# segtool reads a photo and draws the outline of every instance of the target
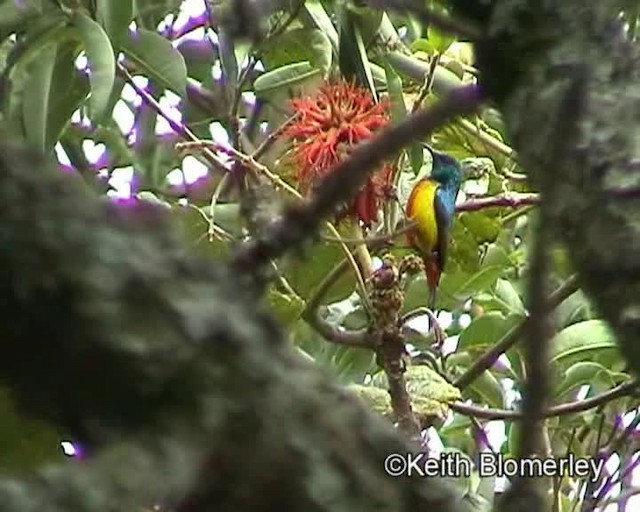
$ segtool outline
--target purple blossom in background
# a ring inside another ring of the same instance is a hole
[[[64,455],[71,458],[82,459],[85,455],[84,451],[79,443],[66,440],[60,441],[60,446],[62,450]]]

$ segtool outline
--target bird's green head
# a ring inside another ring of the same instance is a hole
[[[443,185],[455,188],[456,190],[460,188],[463,178],[463,173],[459,162],[454,158],[444,153],[438,152],[429,148],[433,158],[433,164],[430,177]]]

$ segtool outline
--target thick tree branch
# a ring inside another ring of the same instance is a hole
[[[148,204],[113,204],[86,194],[82,184],[28,153],[5,145],[0,147],[0,315],[8,320],[0,327],[0,376],[24,410],[53,422],[89,447],[93,455],[81,462],[61,465],[42,471],[36,479],[0,478],[0,501],[3,512],[101,512],[109,510],[133,510],[161,499],[179,512],[217,511],[334,510],[336,503],[348,503],[351,510],[465,512],[460,496],[439,479],[391,479],[384,471],[384,459],[391,453],[413,450],[388,425],[294,353],[281,332],[257,306],[259,298],[225,267],[185,256],[182,238],[169,226],[165,209]]]

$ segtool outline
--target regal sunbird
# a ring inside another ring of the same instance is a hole
[[[460,165],[456,159],[446,154],[438,152],[428,148],[433,158],[432,170],[429,176],[418,181],[413,188],[406,205],[406,213],[408,220],[416,223],[415,227],[408,231],[407,236],[409,243],[420,255],[423,259],[427,281],[429,288],[429,307],[432,311],[435,306],[437,289],[446,261],[450,229],[455,215],[455,204],[462,180],[462,171]]]

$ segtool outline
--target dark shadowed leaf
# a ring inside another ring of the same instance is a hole
[[[43,151],[49,150],[55,145],[74,112],[86,97],[89,89],[87,78],[85,74],[76,70],[74,62],[77,54],[77,45],[73,42],[66,42],[56,47],[52,45],[40,55],[32,64],[33,76],[25,88],[23,107],[24,124],[27,138],[31,144]]]
[[[133,16],[133,0],[96,0],[96,17],[98,21],[110,38],[114,46],[118,47],[120,42],[126,35]]]

